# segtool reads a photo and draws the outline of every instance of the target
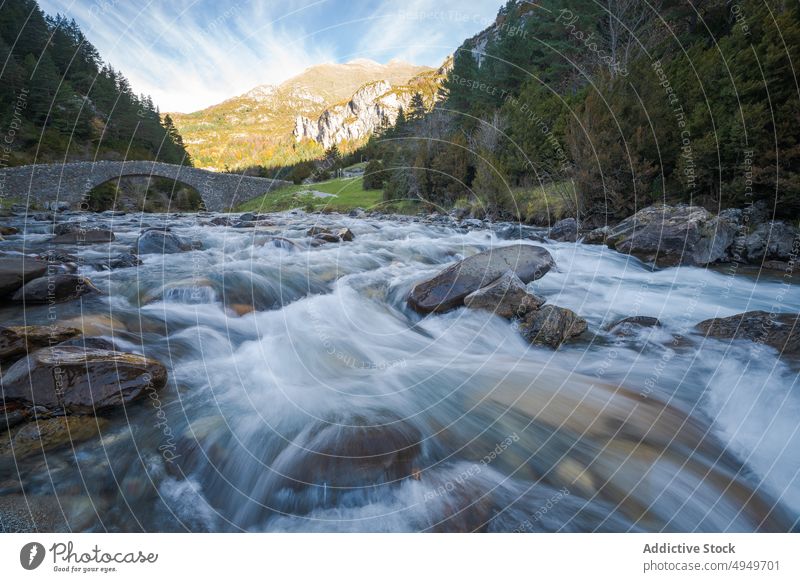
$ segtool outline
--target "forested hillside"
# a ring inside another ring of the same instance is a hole
[[[3,133],[2,166],[81,159],[157,159],[166,163],[190,164],[179,134],[168,118],[162,123],[158,109],[149,96],[137,96],[124,76],[102,60],[97,50],[87,40],[75,22],[62,16],[47,17],[33,0],[7,0],[0,4],[0,125]]]
[[[648,3],[635,1],[545,0],[536,4],[512,0],[502,8],[494,25],[460,47],[445,86],[445,99],[428,115],[402,123],[368,145],[368,154],[383,161],[386,199],[414,198],[440,206],[467,205],[491,216],[527,219],[553,209],[598,225],[631,215],[634,210],[659,201],[701,204],[712,210],[764,200],[779,215],[797,217],[800,206],[800,100],[794,66],[800,62],[800,6],[797,2],[753,0],[732,3],[721,0],[664,0]]]

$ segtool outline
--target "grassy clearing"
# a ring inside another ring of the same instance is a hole
[[[548,224],[573,215],[576,202],[576,192],[571,182],[560,182],[529,188],[516,188],[512,192],[519,214],[519,219],[527,223],[538,224]]]
[[[277,212],[300,207],[308,211],[328,211],[345,212],[357,207],[368,209],[382,203],[382,190],[364,190],[361,177],[355,178],[340,178],[318,183],[286,186],[244,203],[238,207],[236,211],[263,212]],[[335,197],[319,198],[312,196],[311,191],[322,192],[335,195]]]

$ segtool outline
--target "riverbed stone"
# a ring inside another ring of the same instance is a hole
[[[90,413],[128,403],[146,395],[147,390],[160,390],[166,384],[167,376],[166,368],[158,361],[135,354],[74,346],[56,347],[40,349],[14,365],[3,376],[3,389],[6,400],[18,401],[31,405],[43,406],[49,409],[62,409],[70,413]]]
[[[137,240],[135,248],[135,253],[139,256],[147,254],[171,254],[189,251],[194,248],[192,244],[181,237],[165,229],[150,229],[141,233]]]
[[[553,348],[557,348],[563,343],[584,333],[588,326],[586,321],[571,310],[553,305],[545,305],[539,309],[528,312],[526,316],[518,322],[518,328],[523,337],[532,344],[549,346]]]
[[[86,416],[58,416],[49,418],[36,418],[15,429],[10,439],[5,439],[0,446],[0,459],[7,460],[11,459],[18,461],[28,457],[71,445],[93,438],[103,429],[107,426],[108,421],[100,417]]]
[[[26,283],[34,280],[44,275],[47,271],[48,265],[31,257],[15,255],[0,256],[0,297],[7,297],[19,289]]]
[[[643,328],[660,327],[662,324],[658,318],[647,316],[630,316],[614,322],[606,327],[607,331],[615,335],[624,337],[633,335]]]
[[[800,314],[792,313],[780,313],[774,314],[764,311],[751,311],[722,318],[712,318],[699,323],[696,328],[707,337],[719,339],[744,339],[769,346],[788,356],[800,356]]]
[[[522,244],[490,249],[467,258],[445,269],[433,278],[416,285],[409,294],[408,303],[411,308],[421,313],[444,312],[461,306],[466,296],[493,282],[510,270],[525,284],[545,275],[555,264],[553,258],[547,250],[537,246]]]
[[[549,238],[553,240],[565,242],[574,242],[577,240],[578,230],[578,224],[575,218],[569,217],[555,223],[549,232]]]
[[[46,304],[52,302],[62,302],[74,300],[84,295],[99,291],[88,278],[73,274],[64,273],[57,274],[39,278],[28,283],[12,296],[14,301],[32,304]]]
[[[54,244],[79,244],[77,245],[87,244],[106,243],[115,241],[115,236],[113,232],[107,229],[91,229],[87,230],[74,230],[55,236],[48,241]]]
[[[528,292],[524,283],[512,270],[508,270],[494,282],[464,297],[464,305],[469,308],[486,310],[505,318],[522,317],[529,311],[537,309],[545,303],[544,299]]]
[[[759,263],[766,260],[772,260],[787,261],[800,252],[800,230],[794,226],[783,221],[771,221],[760,224],[746,237],[744,244],[747,258],[749,262]]]
[[[0,361],[4,362],[22,357],[37,349],[51,345],[55,345],[81,334],[79,329],[74,328],[57,326],[53,326],[14,326],[6,327],[0,326]]]

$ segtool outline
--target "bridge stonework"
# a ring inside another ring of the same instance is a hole
[[[95,187],[112,180],[132,176],[156,177],[179,181],[195,188],[201,196],[208,211],[227,211],[244,202],[290,183],[285,181],[232,174],[218,173],[195,168],[150,161],[97,161],[93,162],[76,162],[60,164],[42,164],[5,168],[0,168],[0,198],[8,200],[18,200],[29,205],[33,203],[46,204],[52,202],[66,202],[74,209],[80,209],[85,202],[87,194]]]

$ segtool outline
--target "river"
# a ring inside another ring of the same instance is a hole
[[[464,309],[424,317],[410,310],[404,300],[412,287],[454,261],[490,247],[519,243],[498,238],[493,230],[468,231],[405,219],[382,220],[297,214],[271,215],[270,224],[255,229],[203,225],[208,217],[193,215],[92,215],[89,222],[109,226],[117,234],[114,244],[62,248],[80,255],[81,270],[104,293],[57,306],[58,322],[80,322],[91,333],[112,339],[120,348],[159,359],[169,369],[169,383],[161,393],[113,414],[101,437],[18,467],[26,493],[68,499],[70,527],[83,531],[781,531],[796,529],[800,512],[800,391],[797,365],[758,343],[704,340],[691,329],[700,320],[754,310],[800,312],[800,294],[775,276],[688,267],[653,270],[634,258],[600,246],[526,241],[549,249],[558,266],[528,288],[551,303],[574,310],[589,322],[589,332],[556,350],[529,345],[508,321],[482,311]],[[142,228],[165,224],[186,239],[202,241],[203,249],[180,253],[143,255],[140,267],[104,271],[91,265],[132,246]],[[6,237],[0,251],[34,253],[47,249],[52,223],[16,219],[25,234]],[[663,325],[622,339],[603,330],[608,323],[630,315],[658,316]],[[352,242],[311,247],[305,230],[317,224],[347,226],[356,234]],[[47,324],[52,307],[0,308],[5,323]]]

